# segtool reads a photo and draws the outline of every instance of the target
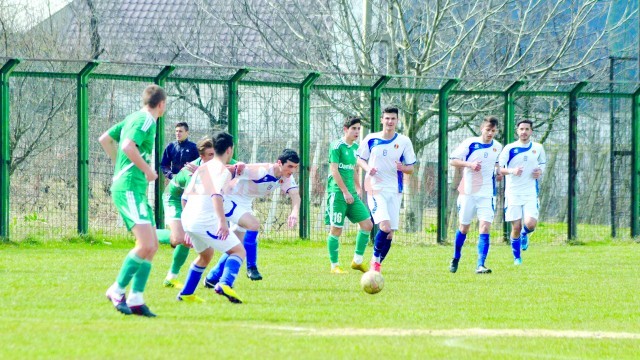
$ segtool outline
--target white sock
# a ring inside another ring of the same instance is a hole
[[[110,287],[108,290],[110,292],[116,294],[122,295],[127,291],[124,289],[119,287],[118,283],[116,282],[114,282]]]
[[[339,266],[339,263],[331,263],[331,268],[332,270],[338,266]]]
[[[362,264],[363,260],[363,255],[354,254],[354,256],[353,261],[357,264]]]
[[[170,271],[167,273],[166,280],[171,280],[176,279],[178,275],[176,274],[174,274]]]
[[[130,306],[137,306],[142,305],[144,304],[143,293],[139,292],[135,292],[131,291],[128,298],[127,299],[127,305]]]
[[[380,257],[377,257],[373,256],[372,259],[374,262],[380,263]]]

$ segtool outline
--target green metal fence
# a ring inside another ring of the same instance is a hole
[[[291,202],[278,191],[268,198],[255,200],[254,211],[262,223],[263,236],[275,239],[325,239],[327,229],[323,222],[329,143],[342,135],[341,123],[346,116],[362,116],[366,132],[379,131],[381,108],[394,104],[401,109],[400,131],[412,138],[418,159],[414,174],[406,179],[400,230],[394,239],[406,243],[444,243],[458,225],[455,204],[458,173],[448,165],[448,155],[465,137],[477,135],[482,117],[493,114],[503,119],[498,140],[505,144],[514,140],[515,119],[530,118],[536,124],[534,139],[543,143],[549,160],[541,191],[541,224],[551,241],[594,240],[611,237],[626,238],[638,236],[640,154],[639,129],[640,90],[638,83],[560,82],[421,78],[201,66],[43,60],[5,59],[0,72],[0,145],[0,237],[15,239],[43,238],[54,239],[88,233],[124,234],[126,230],[112,205],[109,190],[113,166],[96,140],[101,133],[140,107],[140,93],[150,82],[164,86],[170,95],[166,116],[159,121],[155,161],[157,167],[164,147],[173,139],[174,123],[187,120],[194,142],[215,130],[226,129],[236,137],[235,158],[245,162],[274,162],[284,147],[296,149],[302,158],[298,178],[302,200],[299,227],[290,230],[286,224]],[[163,213],[159,200],[166,181],[162,176],[149,189],[150,199],[156,207],[157,224],[163,226]],[[493,230],[495,236],[507,238],[508,225],[502,222],[502,212],[497,210]],[[498,196],[496,208],[502,209],[502,197]],[[352,224],[345,231],[356,231]]]

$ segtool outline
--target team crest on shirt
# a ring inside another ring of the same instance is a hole
[[[533,150],[532,153],[535,154],[536,154],[536,150]]]
[[[281,184],[285,181],[282,179],[280,179],[279,182]]]
[[[398,143],[397,145],[396,143],[394,146],[395,149],[398,149],[399,147]]]
[[[496,152],[497,152],[497,150],[494,146],[493,151]]]

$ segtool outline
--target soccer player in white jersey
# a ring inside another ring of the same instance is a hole
[[[461,255],[461,250],[465,241],[473,216],[477,213],[479,225],[478,256],[476,274],[488,274],[492,271],[484,266],[490,246],[489,231],[494,218],[495,210],[494,201],[496,193],[496,181],[500,181],[502,177],[497,170],[498,157],[502,149],[502,145],[494,139],[497,132],[498,119],[492,116],[487,116],[480,126],[481,136],[467,138],[455,149],[450,158],[451,165],[462,169],[463,173],[461,181],[458,188],[459,194],[457,202],[459,223],[459,228],[455,236],[455,246],[454,255],[449,268],[452,273],[456,273]]]
[[[181,301],[202,302],[203,300],[194,294],[203,273],[213,257],[214,249],[227,254],[228,258],[221,279],[215,287],[215,292],[226,297],[230,301],[234,303],[241,303],[242,301],[233,288],[234,283],[245,256],[245,250],[240,241],[234,233],[230,232],[225,217],[223,202],[223,196],[226,192],[233,174],[225,167],[233,155],[233,138],[230,134],[223,132],[216,132],[212,137],[214,144],[215,155],[213,159],[200,166],[193,174],[189,183],[183,194],[183,202],[182,223],[185,233],[189,236],[192,246],[199,255],[191,265],[183,288],[176,299]]]
[[[300,205],[300,198],[297,184],[292,175],[297,170],[300,160],[298,154],[292,149],[284,149],[275,163],[247,164],[242,174],[231,181],[229,190],[225,196],[225,215],[229,221],[233,223],[237,236],[242,239],[247,253],[247,277],[252,280],[261,280],[262,276],[259,272],[257,266],[257,240],[260,223],[253,213],[252,206],[254,198],[263,197],[279,188],[291,198],[292,209],[288,219],[288,227],[294,227],[297,223]],[[212,287],[220,280],[227,256],[223,254],[216,265],[209,273],[205,281],[205,287]]]
[[[533,132],[533,123],[529,120],[522,120],[517,123],[517,130],[518,140],[505,146],[499,157],[500,172],[506,176],[505,191],[505,220],[512,223],[511,242],[515,265],[522,264],[521,251],[528,249],[528,234],[535,230],[539,213],[539,204],[538,200],[539,188],[539,182],[545,170],[546,164],[546,155],[542,145],[532,141],[531,136]]]
[[[399,228],[399,218],[403,187],[403,175],[413,173],[416,157],[411,140],[406,136],[396,132],[398,121],[398,109],[394,107],[388,107],[383,110],[381,121],[383,129],[381,132],[371,133],[364,138],[358,149],[358,163],[365,172],[365,189],[367,193],[367,200],[374,222],[379,228],[374,240],[374,250],[370,270],[380,272],[380,265],[387,255],[391,246],[394,231]]]

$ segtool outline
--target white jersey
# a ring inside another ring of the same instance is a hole
[[[539,191],[539,179],[532,178],[532,173],[536,168],[540,168],[544,174],[546,163],[546,155],[542,145],[532,141],[525,145],[518,140],[505,146],[499,157],[499,166],[502,168],[514,169],[520,167],[524,168],[521,176],[517,176],[510,174],[505,176],[505,196],[513,195],[522,196],[537,196]]]
[[[251,204],[254,198],[263,197],[271,193],[275,189],[279,187],[285,194],[298,187],[292,175],[286,178],[275,177],[275,164],[268,163],[262,164],[247,164],[242,175],[238,176],[229,182],[225,195],[225,200],[230,200],[242,204]]]
[[[200,166],[192,176],[181,198],[187,201],[182,213],[182,221],[191,225],[198,224],[210,224],[218,219],[217,218],[213,206],[212,197],[218,195],[224,195],[232,175],[223,163],[214,159]]]
[[[501,152],[503,147],[498,141],[494,140],[487,144],[483,143],[481,137],[471,137],[463,141],[454,151],[451,155],[450,159],[457,159],[470,162],[481,161],[481,170],[477,172],[467,167],[463,167],[463,172],[462,179],[458,188],[460,194],[481,196],[484,197],[491,197],[497,194],[496,188],[495,167],[498,162],[498,157]]]
[[[368,173],[365,177],[365,190],[370,191],[380,191],[402,193],[403,189],[403,173],[397,170],[396,162],[400,162],[406,165],[412,165],[416,163],[416,156],[410,139],[406,136],[396,133],[393,138],[387,140],[382,137],[383,132],[376,132],[366,136],[360,144],[358,151],[357,156],[367,162],[369,166],[377,169],[377,173],[371,177]]]

